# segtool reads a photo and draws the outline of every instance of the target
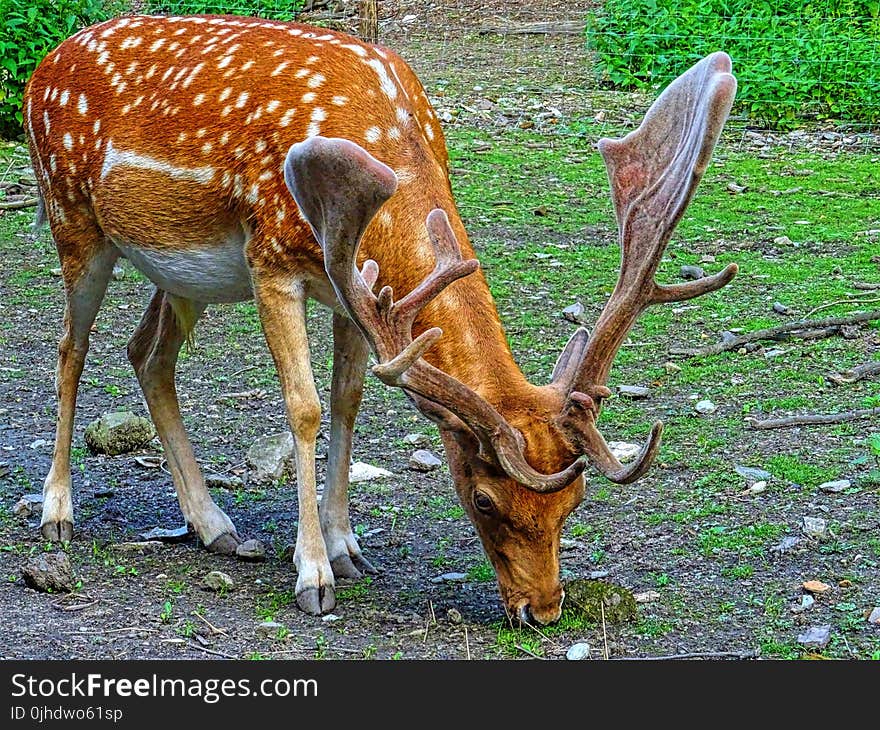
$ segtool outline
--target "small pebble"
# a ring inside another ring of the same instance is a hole
[[[694,407],[697,412],[701,414],[706,415],[714,413],[717,409],[717,408],[713,402],[707,399],[704,399],[697,402]]]
[[[850,480],[843,479],[840,480],[825,482],[819,485],[819,490],[830,493],[838,493],[850,488],[851,484]]]
[[[586,660],[590,658],[590,647],[588,643],[584,642],[580,642],[570,646],[566,653],[566,659],[572,661]]]

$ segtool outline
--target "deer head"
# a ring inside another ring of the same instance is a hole
[[[591,334],[582,328],[574,333],[558,359],[550,384],[491,403],[471,388],[428,362],[426,355],[443,333],[439,326],[413,333],[418,314],[451,284],[479,268],[476,260],[463,260],[446,212],[437,208],[427,216],[426,226],[435,254],[435,270],[415,288],[398,299],[388,285],[374,292],[380,270],[374,260],[357,267],[358,246],[366,227],[398,185],[393,171],[353,142],[316,136],[290,148],[285,165],[285,181],[324,252],[325,268],[340,303],[363,333],[378,361],[372,370],[384,383],[404,389],[420,410],[439,425],[458,494],[493,564],[507,609],[523,619],[547,623],[559,618],[563,593],[559,578],[559,540],[564,520],[584,497],[583,471],[589,464],[614,483],[630,483],[640,478],[648,469],[659,448],[662,424],[656,423],[638,457],[626,467],[615,458],[596,425],[604,401],[611,393],[605,383],[617,352],[640,313],[650,305],[689,299],[722,288],[737,274],[735,263],[714,276],[685,284],[659,285],[653,279],[664,249],[702,177],[731,106],[737,88],[728,55],[718,52],[704,59],[670,84],[648,111],[640,127],[622,139],[602,139],[598,146],[607,167],[622,253],[620,277]]]

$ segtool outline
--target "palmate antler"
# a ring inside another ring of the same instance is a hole
[[[464,261],[444,211],[435,208],[425,220],[437,263],[432,273],[412,291],[395,303],[390,286],[383,287],[377,296],[372,292],[380,271],[375,261],[368,260],[359,272],[356,265],[357,251],[364,230],[381,205],[396,191],[397,179],[393,171],[350,141],[317,136],[292,146],[285,161],[285,180],[299,207],[310,224],[324,254],[326,271],[338,298],[366,338],[379,362],[372,370],[386,384],[396,386],[425,401],[435,417],[463,423],[478,438],[483,458],[496,463],[513,478],[536,491],[555,491],[571,483],[584,468],[586,460],[580,459],[561,472],[545,476],[532,468],[525,458],[523,437],[490,404],[463,383],[426,362],[421,356],[442,336],[442,330],[434,326],[413,339],[412,326],[419,311],[453,282],[475,271],[480,265],[475,259]]]
[[[629,483],[643,476],[659,448],[662,424],[657,422],[636,460],[626,468],[616,458],[595,425],[603,399],[611,394],[605,383],[616,354],[638,316],[650,305],[690,299],[728,285],[738,270],[734,263],[715,275],[692,282],[665,286],[655,283],[654,275],[671,234],[686,209],[707,166],[736,94],[736,80],[731,74],[731,60],[724,52],[709,55],[671,83],[650,108],[639,128],[620,140],[604,139],[598,143],[607,168],[618,225],[622,260],[619,280],[591,335],[580,329],[571,337],[554,370],[553,382],[569,394],[558,423],[574,443],[607,478],[618,483]]]

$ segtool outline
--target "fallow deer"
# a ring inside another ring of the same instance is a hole
[[[348,476],[352,433],[370,350],[378,358],[373,370],[386,384],[403,388],[421,412],[439,426],[457,493],[496,571],[501,595],[510,614],[545,624],[559,618],[564,593],[559,578],[559,539],[565,518],[582,501],[587,461],[614,483],[630,483],[644,474],[658,449],[662,425],[657,423],[636,461],[624,467],[613,455],[596,426],[614,356],[638,315],[650,304],[684,300],[718,289],[734,278],[736,265],[693,283],[662,286],[653,281],[663,250],[701,179],[732,103],[736,85],[726,54],[711,54],[672,83],[652,106],[640,127],[621,140],[600,140],[620,230],[622,266],[619,280],[591,335],[579,328],[562,351],[549,385],[530,385],[516,365],[452,196],[444,136],[424,89],[408,65],[391,50],[336,32],[295,24],[228,16],[150,17],[133,15],[81,30],[49,54],[28,81],[23,110],[27,138],[43,201],[37,219],[48,218],[60,259],[67,303],[57,369],[58,423],[53,459],[45,484],[41,533],[49,540],[69,540],[73,532],[70,456],[75,400],[92,326],[116,260],[124,256],[157,287],[127,350],[162,442],[183,515],[210,551],[234,553],[239,533],[209,495],[181,420],[173,377],[178,351],[208,304],[255,298],[266,340],[276,366],[295,443],[299,519],[295,555],[299,608],[316,615],[335,607],[334,578],[372,571],[351,529],[348,511]],[[323,499],[316,494],[315,445],[322,411],[311,372],[304,311],[309,297],[333,309],[334,349],[329,450]]]

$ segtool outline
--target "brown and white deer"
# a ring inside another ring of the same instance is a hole
[[[295,554],[297,602],[314,615],[334,608],[334,578],[374,570],[363,557],[348,520],[348,477],[352,432],[370,350],[379,362],[372,369],[385,383],[402,388],[440,429],[457,492],[496,570],[502,598],[511,614],[545,623],[558,619],[562,600],[558,554],[563,521],[584,497],[583,471],[588,462],[613,482],[628,483],[644,474],[659,447],[659,422],[635,462],[623,467],[612,454],[596,426],[614,356],[638,315],[650,304],[690,299],[728,284],[737,266],[696,282],[661,287],[653,278],[667,241],[694,193],[730,109],[736,86],[726,54],[714,53],[677,78],[653,105],[639,129],[620,140],[601,140],[620,229],[622,268],[619,280],[591,335],[580,328],[564,348],[548,386],[530,385],[514,362],[493,302],[452,198],[444,137],[423,88],[405,61],[390,51],[343,34],[296,24],[226,16],[117,18],[78,32],[48,55],[28,83],[23,110],[28,144],[44,202],[37,219],[48,218],[61,263],[67,303],[57,369],[58,425],[52,465],[45,482],[42,533],[48,540],[69,540],[73,531],[70,453],[76,395],[92,326],[117,257],[124,256],[157,286],[127,350],[161,438],[183,514],[209,550],[232,554],[240,540],[234,525],[210,497],[180,417],[173,374],[179,349],[208,304],[255,298],[267,342],[277,369],[295,442],[299,519]],[[331,395],[331,436],[322,501],[316,495],[315,446],[321,407],[311,372],[304,312],[309,297],[333,309],[334,356]]]

